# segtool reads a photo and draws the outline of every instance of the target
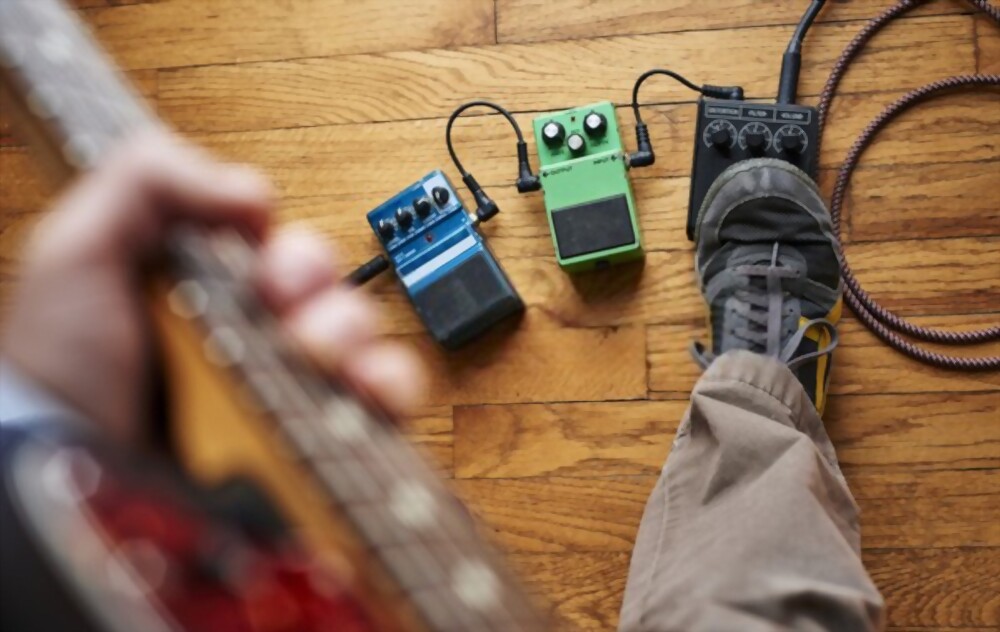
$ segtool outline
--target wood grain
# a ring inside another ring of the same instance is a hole
[[[657,480],[657,475],[612,476],[596,478],[547,476],[512,479],[460,479],[456,486],[475,514],[490,524],[493,535],[506,550],[514,552],[630,552],[646,501]],[[845,472],[853,489],[861,490],[855,495],[864,521],[862,540],[864,548],[896,549],[900,548],[1000,547],[1000,474],[997,470],[965,470],[877,471],[848,467]]]
[[[255,64],[217,65],[163,72],[161,80],[161,105],[165,117],[185,132],[229,131],[446,117],[459,103],[486,96],[518,111],[551,110],[608,99],[620,104],[628,103],[634,78],[669,49],[671,68],[699,83],[740,83],[751,96],[766,97],[775,92],[777,64],[786,43],[786,29],[769,27],[557,42],[541,44],[421,50]],[[910,89],[936,77],[974,69],[975,55],[971,40],[973,25],[971,16],[923,17],[874,41],[863,57],[865,72],[849,74],[842,87],[848,93]],[[801,95],[818,95],[833,61],[858,28],[857,23],[820,25],[812,33],[800,88]],[[642,101],[646,103],[694,101],[696,95],[674,82],[659,79],[643,85]],[[740,68],[737,75],[720,70],[707,77],[703,68]],[[919,60],[911,54],[911,46],[923,50]],[[720,50],[717,41],[727,42]]]
[[[937,631],[950,628],[995,629],[999,623],[1000,581],[994,571],[1000,563],[1000,548],[963,548],[929,549],[912,548],[900,550],[869,549],[863,552],[864,562],[890,605],[887,612],[889,629],[914,628]],[[529,583],[553,601],[555,611],[582,630],[610,630],[616,627],[630,554],[623,552],[573,552],[565,553],[520,553],[512,556],[515,565],[528,579]]]
[[[911,360],[886,347],[856,320],[848,317],[840,324],[840,345],[837,351],[836,366],[832,374],[831,393],[918,393],[928,391],[966,391],[997,390],[1000,385],[1000,376],[995,373],[961,373],[939,371]],[[686,397],[698,376],[698,372],[691,362],[687,346],[692,338],[704,336],[704,324],[650,326],[649,333],[650,391],[663,391],[669,397]],[[997,314],[983,314],[978,316],[960,315],[912,318],[914,323],[958,330],[997,324]],[[952,353],[974,355],[996,354],[1000,349],[1000,342],[974,349],[950,347]]]
[[[645,329],[638,327],[575,329],[547,329],[543,335],[536,335],[537,329],[531,322],[545,316],[529,312],[524,318],[523,328],[510,323],[495,330],[473,347],[447,355],[422,334],[408,337],[423,358],[430,377],[427,399],[436,404],[498,403],[616,399],[634,399],[646,396],[645,350],[646,346]],[[602,362],[593,362],[594,357],[602,357]]]
[[[1000,73],[1000,28],[993,21],[982,15],[976,15],[974,28],[976,48],[977,72],[987,74],[995,74]]]
[[[386,191],[397,191],[433,169],[451,167],[443,137],[444,121],[421,120],[195,135],[194,139],[225,157],[253,162],[274,178],[282,193],[289,197],[354,194],[350,212],[360,214],[384,201]],[[863,159],[865,166],[892,165],[911,167],[922,164],[992,160],[997,156],[997,141],[990,131],[1000,125],[1000,93],[953,95],[930,101],[915,114],[892,124]],[[508,125],[497,116],[476,116],[464,121],[456,132],[456,147],[483,186],[510,186],[516,176],[513,139]],[[689,175],[695,108],[689,104],[649,107],[644,116],[656,141],[657,164],[632,174],[635,180]],[[845,126],[827,130],[821,164],[825,167],[838,167],[858,132]],[[850,107],[859,96],[841,99],[838,107]],[[530,195],[538,214],[543,211],[540,196]],[[522,127],[529,128],[531,116],[517,116]],[[865,100],[884,100],[892,95],[866,96]],[[391,161],[376,148],[391,148]],[[630,120],[621,112],[619,120]]]
[[[776,0],[763,7],[752,0],[741,0],[729,2],[710,2],[687,0],[666,3],[653,0],[623,0],[594,3],[587,0],[498,0],[497,17],[500,42],[519,42],[689,30],[694,23],[700,29],[710,30],[797,24],[804,10],[804,3],[793,0]],[[892,4],[889,0],[862,3],[832,3],[817,17],[817,22],[867,19]],[[956,0],[945,2],[932,2],[918,8],[909,15],[968,12],[968,6]],[[792,30],[785,29],[788,34],[779,41],[786,43]],[[719,37],[717,48],[723,48],[724,37]]]
[[[687,400],[667,401],[608,402],[457,407],[454,414],[455,477],[493,479],[567,477],[590,479],[598,477],[657,475],[667,455],[674,432],[687,407]],[[849,396],[833,395],[826,423],[845,469],[859,473],[891,470],[902,473],[955,468],[986,470],[1000,467],[996,447],[1000,440],[1000,429],[994,421],[1000,416],[1000,394],[995,392]]]
[[[699,83],[742,83],[751,96],[767,99],[774,93],[781,52],[805,2],[776,0],[764,12],[751,0],[615,0],[303,0],[274,2],[230,0],[75,0],[78,7],[164,116],[196,141],[227,159],[258,164],[284,193],[278,223],[304,222],[336,245],[343,270],[368,259],[379,250],[363,214],[435,167],[454,175],[443,142],[445,119],[456,104],[474,97],[491,97],[511,107],[524,130],[543,111],[608,99],[619,105],[618,119],[628,147],[633,143],[629,92],[636,74],[652,65],[668,66]],[[529,307],[525,316],[457,355],[432,346],[394,279],[389,274],[367,287],[385,311],[384,331],[420,353],[432,376],[426,404],[406,427],[539,591],[582,630],[614,629],[637,524],[699,373],[688,355],[688,341],[704,336],[704,308],[693,280],[691,246],[683,235],[695,114],[694,95],[665,80],[643,87],[644,114],[656,146],[657,165],[631,173],[647,249],[646,264],[572,279],[557,268],[540,195],[516,195],[513,136],[501,118],[473,113],[455,128],[458,152],[503,210],[483,231]],[[826,423],[861,511],[865,562],[888,603],[890,632],[982,632],[1000,627],[1000,455],[1000,374],[959,374],[926,368],[886,348],[848,314],[842,328]],[[945,95],[920,106],[889,126],[863,157],[846,200],[844,243],[860,278],[879,299],[922,323],[958,329],[996,324],[1000,315],[1000,218],[995,191],[1000,178],[1000,91]],[[839,165],[857,135],[888,103],[927,81],[958,73],[1000,71],[1000,30],[958,0],[929,1],[875,38],[845,78],[825,132],[819,183],[829,196]],[[33,227],[54,195],[0,111],[0,315],[8,301],[18,259]],[[813,105],[842,46],[888,1],[829,3],[806,42],[801,94]],[[977,349],[951,349],[958,353],[1000,354],[1000,342]]]
[[[173,67],[403,49],[484,44],[494,43],[493,4],[490,0],[423,0],[419,2],[392,2],[388,0],[297,0],[293,2],[246,2],[242,0],[174,0],[167,2],[89,10],[84,14],[103,42],[122,65],[128,69]]]

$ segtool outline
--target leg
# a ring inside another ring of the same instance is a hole
[[[837,464],[835,452],[812,401],[794,374],[776,359],[742,350],[728,352],[714,361],[696,387],[667,464],[646,507],[632,560],[619,629],[625,632],[680,630],[691,632],[703,630],[876,630],[882,626],[882,599],[861,564],[858,511]]]

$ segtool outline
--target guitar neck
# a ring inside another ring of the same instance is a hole
[[[324,491],[417,610],[429,630],[511,631],[552,629],[535,611],[516,581],[503,568],[492,549],[481,540],[466,512],[390,422],[350,391],[332,384],[297,353],[270,312],[260,303],[249,279],[255,247],[236,230],[204,231],[193,227],[176,228],[167,241],[166,268],[173,279],[170,303],[177,313],[196,322],[203,333],[207,359],[232,373],[293,456]],[[161,124],[117,72],[76,15],[59,0],[0,0],[0,58],[4,99],[32,118],[37,143],[63,173],[85,171],[95,167],[113,146],[132,134]]]
[[[96,166],[111,147],[129,135],[159,125],[157,119],[139,96],[121,76],[89,34],[77,15],[57,0],[4,0],[0,5],[0,68],[5,106],[10,106],[27,128],[22,127],[58,171],[67,174],[88,170]]]

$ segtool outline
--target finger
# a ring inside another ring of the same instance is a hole
[[[134,140],[120,149],[120,153],[110,157],[106,175],[121,177],[115,172],[120,170],[131,176],[140,193],[151,196],[158,204],[154,211],[162,213],[168,218],[190,219],[212,223],[239,223],[260,235],[266,227],[275,196],[270,183],[254,169],[240,165],[230,165],[214,160],[205,152],[172,136],[156,133]]]
[[[212,225],[223,223],[238,225],[257,235],[264,234],[273,202],[273,192],[265,179],[246,167],[232,166],[216,162],[205,153],[162,132],[154,132],[135,139],[115,150],[97,170],[78,181],[65,196],[40,232],[47,249],[75,255],[99,254],[116,256],[141,254],[155,244],[162,234],[164,227],[179,220],[190,220]]]
[[[269,239],[261,249],[258,276],[260,290],[264,299],[276,313],[282,314],[293,310],[336,282],[336,266],[332,251],[316,234],[302,227],[293,226],[283,230]]]
[[[425,371],[417,356],[410,350],[396,343],[390,342],[380,342],[363,349],[361,353],[348,359],[342,369],[346,378],[371,396],[389,412],[398,415],[403,415],[410,412],[426,398],[427,383]]]
[[[346,360],[372,342],[378,331],[378,314],[374,306],[364,294],[344,287],[333,287],[325,290],[287,315],[285,320],[291,333],[301,344],[308,355],[323,369],[331,375],[339,374]]]

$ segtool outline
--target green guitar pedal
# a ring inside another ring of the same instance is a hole
[[[620,137],[614,105],[610,102],[603,102],[538,117],[533,122],[540,163],[540,173],[546,209],[558,261],[561,267],[569,273],[603,268],[643,257],[641,234],[636,214],[634,198],[628,174],[627,157]]]

